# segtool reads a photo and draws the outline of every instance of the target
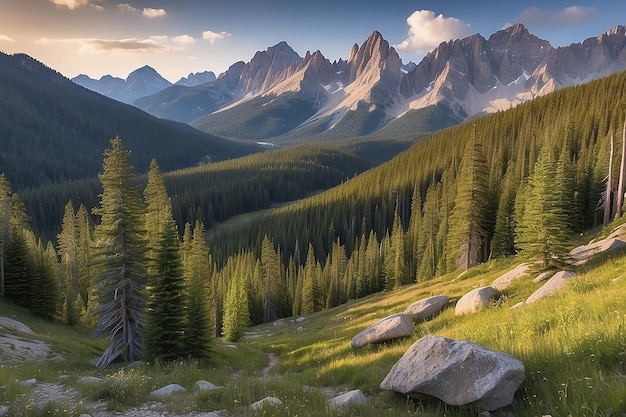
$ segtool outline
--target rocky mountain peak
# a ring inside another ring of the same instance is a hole
[[[344,82],[347,84],[351,83],[360,78],[367,72],[379,72],[383,70],[394,73],[400,73],[402,63],[397,53],[382,36],[380,32],[374,31],[372,35],[357,49],[353,47],[344,74]]]
[[[279,79],[280,74],[293,64],[301,62],[302,58],[283,40],[277,44],[269,48],[265,51],[260,51],[256,53],[250,62],[246,64],[241,74],[239,85],[239,90],[244,94],[256,91],[262,91],[276,84]]]

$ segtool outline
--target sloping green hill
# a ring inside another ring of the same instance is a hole
[[[200,132],[184,124],[158,119],[133,107],[109,99],[78,86],[59,74],[26,55],[0,55],[0,124],[0,166],[15,190],[46,184],[92,177],[96,176],[101,166],[103,150],[109,147],[109,139],[119,134],[134,155],[134,163],[139,172],[145,172],[151,160],[155,157],[166,171],[207,162],[233,158],[262,150],[254,144],[235,142]]]

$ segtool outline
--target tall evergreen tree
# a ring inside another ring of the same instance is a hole
[[[143,193],[146,210],[145,219],[146,241],[146,269],[149,276],[155,274],[159,261],[155,256],[161,242],[161,235],[170,217],[172,217],[172,208],[170,200],[165,187],[161,170],[157,162],[153,159],[149,167],[147,183]]]
[[[143,333],[143,344],[146,357],[150,360],[165,362],[186,358],[188,354],[185,344],[186,318],[184,294],[185,287],[184,274],[176,225],[171,215],[164,214],[164,221],[163,228],[160,234],[159,244],[155,249],[154,275],[147,289],[147,300]]]
[[[247,281],[249,280],[249,273],[240,262],[236,267],[229,284],[224,305],[223,332],[224,339],[228,341],[239,341],[248,325],[250,319],[248,305],[248,294],[246,288]]]
[[[64,310],[64,320],[66,324],[75,325],[79,323],[82,310],[77,302],[79,298],[78,267],[78,229],[73,205],[71,199],[66,205],[62,223],[62,231],[57,237],[58,247],[58,251],[60,259],[61,281],[64,298],[63,302]]]
[[[560,198],[561,186],[558,182],[556,173],[557,168],[547,143],[541,151],[535,164],[526,189],[524,209],[523,216],[518,226],[518,245],[528,256],[540,258],[544,267],[548,266],[566,253],[568,226],[567,217]]]
[[[11,213],[11,208],[10,197],[12,193],[10,183],[4,174],[0,174],[0,298],[5,297],[5,254],[11,240],[11,227],[10,223]]]
[[[77,252],[77,262],[78,284],[79,297],[83,303],[82,310],[83,312],[82,321],[91,325],[96,325],[96,315],[93,314],[97,303],[96,299],[91,300],[93,292],[94,282],[91,250],[93,243],[93,238],[92,234],[93,230],[88,211],[82,203],[76,214],[76,224],[78,233]]]
[[[185,342],[188,354],[197,360],[204,361],[209,360],[212,341],[212,335],[215,334],[214,325],[211,316],[215,307],[212,259],[205,238],[204,225],[197,219],[193,232],[193,239],[191,243],[185,268],[185,280],[187,284],[187,300]]]
[[[450,219],[448,235],[446,244],[448,252],[447,260],[449,270],[466,269],[485,261],[484,255],[488,237],[489,195],[489,172],[486,161],[474,131],[472,141],[467,144],[457,180],[457,193]]]
[[[517,192],[517,188],[513,174],[513,171],[510,166],[503,179],[497,213],[494,235],[491,244],[491,256],[495,258],[513,255],[515,254],[515,201]]]
[[[98,311],[99,318],[96,330],[97,335],[110,337],[109,345],[96,364],[100,367],[105,367],[115,361],[130,362],[142,358],[141,334],[143,325],[143,316],[146,299],[145,294],[144,238],[145,234],[143,214],[145,210],[139,190],[132,182],[135,178],[130,160],[130,152],[124,147],[120,138],[116,137],[110,141],[112,147],[104,152],[103,172],[99,176],[103,190],[100,196],[100,206],[94,209],[94,214],[100,216],[100,221],[95,231],[95,246],[99,272],[96,285],[99,304]]]

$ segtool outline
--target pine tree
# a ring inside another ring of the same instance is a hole
[[[485,261],[484,253],[488,238],[489,194],[489,174],[486,161],[479,144],[474,133],[471,141],[466,148],[457,179],[457,193],[450,219],[448,235],[446,245],[448,252],[447,256],[448,270],[467,269]]]
[[[78,232],[77,253],[77,264],[79,297],[83,304],[82,309],[82,316],[81,320],[86,323],[92,325],[96,324],[96,316],[93,309],[97,306],[97,298],[92,299],[94,279],[93,275],[92,266],[93,262],[91,252],[91,248],[93,244],[92,227],[88,211],[82,203],[76,213],[76,223]]]
[[[393,226],[391,238],[391,252],[393,267],[393,284],[395,288],[399,288],[399,287],[410,283],[407,272],[405,257],[405,235],[398,209],[398,204],[396,204],[396,208],[394,216]]]
[[[166,223],[172,215],[172,209],[169,197],[165,187],[160,167],[155,160],[152,160],[149,169],[147,183],[143,193],[146,210],[145,219],[146,241],[146,269],[149,276],[153,275],[157,267],[156,264],[160,261],[154,256],[160,244],[161,236]]]
[[[10,197],[12,192],[11,187],[9,182],[4,174],[0,174],[0,298],[5,297],[5,256],[7,248],[11,241],[11,224],[10,226],[11,210]]]
[[[240,340],[249,323],[248,294],[246,288],[246,284],[248,280],[248,272],[244,270],[243,265],[238,264],[229,284],[224,305],[223,334],[225,340],[234,342]]]
[[[518,227],[518,246],[528,256],[540,258],[544,267],[548,266],[566,253],[568,226],[566,212],[562,206],[560,198],[561,186],[558,182],[556,173],[557,169],[552,157],[548,144],[542,149],[534,166],[533,172],[529,178],[526,190],[523,216]]]
[[[210,357],[213,335],[215,333],[213,321],[211,317],[215,304],[213,283],[212,260],[205,239],[204,225],[197,219],[193,232],[193,238],[187,255],[188,259],[185,265],[185,280],[187,284],[187,311],[185,338],[185,343],[188,354],[199,361],[207,361]]]
[[[60,257],[61,280],[64,298],[64,320],[67,325],[75,325],[79,323],[82,309],[76,311],[77,301],[79,297],[78,268],[78,230],[72,201],[71,200],[66,204],[62,224],[62,231],[57,237],[59,257]]]
[[[176,224],[171,216],[164,212],[163,228],[160,234],[159,243],[155,250],[154,274],[147,288],[147,300],[143,333],[143,346],[147,359],[165,362],[186,358],[188,354],[185,344],[186,318],[184,294],[184,274]]]
[[[133,168],[130,162],[130,152],[125,149],[120,138],[111,139],[111,148],[104,152],[103,172],[99,176],[103,189],[100,199],[100,207],[94,209],[94,214],[100,216],[100,222],[95,231],[95,246],[99,272],[96,285],[99,304],[98,311],[99,318],[96,330],[97,335],[110,337],[109,345],[96,364],[100,367],[105,367],[115,361],[130,362],[142,358],[141,335],[145,302],[145,274],[144,257],[145,245],[144,238],[145,234],[143,214],[145,210],[143,206],[139,190],[133,183],[134,177]]]
[[[503,180],[496,218],[496,222],[494,234],[491,246],[491,256],[495,258],[513,255],[515,254],[515,202],[517,190],[512,170],[509,166]]]

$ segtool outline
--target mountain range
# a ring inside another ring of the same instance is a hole
[[[626,26],[618,26],[596,37],[558,48],[532,34],[520,23],[499,31],[486,38],[479,34],[442,43],[416,65],[404,66],[396,50],[376,31],[362,45],[354,44],[347,59],[330,62],[319,50],[301,57],[284,41],[255,54],[249,62],[237,62],[213,80],[193,85],[165,85],[155,71],[145,67],[133,72],[124,83],[124,100],[156,116],[184,122],[209,133],[242,139],[287,141],[313,137],[333,139],[366,135],[391,126],[397,131],[428,132],[452,125],[481,114],[504,110],[530,99],[547,94],[563,87],[584,83],[626,69]],[[83,75],[73,81],[109,96],[121,95],[119,89],[105,92],[112,79],[108,77],[87,83]]]

